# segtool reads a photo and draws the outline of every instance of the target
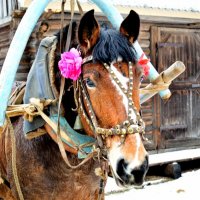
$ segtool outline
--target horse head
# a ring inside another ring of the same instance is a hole
[[[101,29],[94,16],[94,9],[84,15],[80,22],[78,30],[78,36],[80,47],[84,60],[82,65],[81,86],[82,96],[79,96],[79,103],[81,120],[85,131],[90,135],[100,138],[104,148],[106,148],[107,156],[111,169],[113,175],[118,185],[126,187],[134,185],[141,185],[148,169],[148,154],[145,149],[143,144],[141,135],[144,131],[144,123],[139,114],[140,107],[139,98],[139,90],[142,73],[142,69],[137,64],[134,49],[132,45],[139,35],[140,20],[138,14],[132,10],[122,23],[119,31],[108,29]]]

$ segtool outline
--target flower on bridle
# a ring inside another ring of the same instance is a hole
[[[150,63],[150,59],[144,58],[144,52],[139,59],[138,62],[138,63],[143,69],[144,76],[147,77],[149,73],[150,67],[146,64],[148,64],[149,61]]]
[[[80,56],[80,52],[76,49],[75,48],[71,48],[70,51],[62,53],[61,55],[61,59],[58,63],[58,66],[60,70],[62,76],[66,78],[69,78],[75,81],[78,79],[81,73],[82,57]]]

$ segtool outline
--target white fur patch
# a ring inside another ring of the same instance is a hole
[[[129,80],[128,78],[123,76],[116,68],[113,64],[115,63],[113,62],[112,61],[110,68],[111,66],[111,70],[113,71],[115,75],[126,90],[128,89],[128,84]],[[116,87],[120,94],[123,98],[123,104],[124,104],[127,115],[128,115],[128,99],[127,97],[123,92],[117,83],[113,80],[112,81],[113,85],[115,85],[115,87]],[[136,115],[134,111],[133,110],[132,108],[131,110],[131,119],[133,119],[136,123]]]
[[[108,156],[110,164],[114,173],[116,177],[120,179],[120,178],[117,174],[116,169],[117,171],[117,165],[119,160],[125,157],[124,156],[123,154],[122,156],[121,150],[120,143],[116,143],[113,147],[108,153]]]
[[[126,171],[129,175],[133,169],[136,168],[142,164],[143,160],[141,162],[139,159],[139,149],[141,144],[141,140],[140,135],[139,133],[135,133],[136,143],[136,149],[134,161],[133,159],[132,162],[130,162],[127,168],[127,171]]]

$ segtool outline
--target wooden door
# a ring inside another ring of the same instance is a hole
[[[151,46],[152,52],[152,60],[160,73],[161,72],[166,69],[176,61],[179,60],[183,62],[186,67],[186,71],[173,82],[170,87],[172,94],[169,100],[165,102],[158,97],[154,97],[154,106],[156,115],[154,120],[156,125],[155,131],[157,143],[157,148],[167,150],[194,148],[198,146],[200,147],[200,30],[192,29],[173,28],[157,27],[152,27],[151,33],[152,35]]]

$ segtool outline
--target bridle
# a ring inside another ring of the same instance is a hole
[[[117,77],[114,72],[111,68],[111,66],[106,63],[102,63],[105,69],[108,71],[112,78],[115,82],[120,88],[123,93],[127,96],[128,102],[128,119],[112,128],[103,128],[99,126],[94,110],[92,106],[88,92],[86,87],[84,83],[83,82],[83,78],[81,77],[76,81],[75,90],[75,100],[78,110],[80,116],[82,114],[89,126],[92,130],[96,138],[100,136],[104,139],[106,137],[114,135],[120,135],[121,137],[125,137],[125,135],[129,134],[133,134],[137,133],[144,134],[145,130],[145,124],[140,115],[140,114],[134,104],[133,99],[132,101],[133,89],[133,64],[134,63],[130,62],[128,63],[129,67],[129,80],[128,89],[125,88]],[[83,59],[82,68],[86,63],[93,62],[93,56],[91,55]],[[136,121],[134,121],[131,117],[132,109],[136,116]],[[86,106],[85,107],[83,100],[83,98],[86,102]],[[86,107],[87,107],[88,112],[86,112]]]

